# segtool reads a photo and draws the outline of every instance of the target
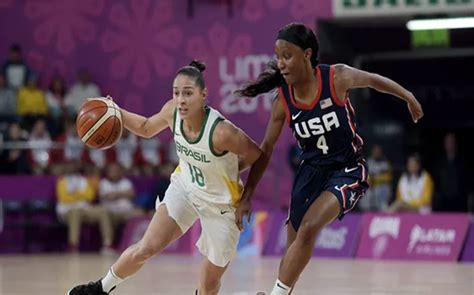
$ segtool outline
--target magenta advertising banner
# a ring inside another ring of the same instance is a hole
[[[360,233],[360,224],[362,217],[360,214],[354,213],[350,213],[345,216],[342,221],[336,220],[322,230],[317,239],[314,251],[313,252],[313,256],[324,257],[354,257],[358,244]]]
[[[313,253],[313,256],[324,257],[353,257],[357,246],[359,236],[361,216],[354,213],[346,215],[342,221],[337,220],[322,230],[317,239]],[[285,252],[287,238],[285,223],[287,216],[284,212],[274,212],[272,217],[269,231],[263,254],[271,256],[282,256]]]
[[[280,256],[285,253],[286,243],[286,228],[285,223],[287,216],[287,214],[281,211],[273,211],[270,216],[270,223],[268,229],[267,239],[264,246],[263,255],[270,256]]]
[[[469,223],[469,216],[466,214],[432,214],[428,215],[410,214],[378,214],[368,213],[363,216],[362,221],[362,233],[356,257],[367,258],[392,259],[412,260],[449,261],[456,261],[459,257],[467,231]]]
[[[474,223],[473,221],[470,225],[470,229],[469,229],[466,241],[464,248],[462,257],[461,261],[469,261],[474,262]]]

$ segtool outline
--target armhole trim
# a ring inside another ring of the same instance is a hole
[[[175,108],[173,118],[173,125],[172,130],[173,136],[175,135],[176,121],[177,112],[177,108]]]
[[[224,119],[220,117],[216,119],[212,125],[209,134],[209,147],[212,154],[217,157],[221,157],[227,154],[228,152],[229,151],[224,151],[221,153],[219,153],[214,150],[212,138],[213,138],[214,131],[217,126],[218,123],[225,120],[225,119]]]
[[[344,107],[348,97],[347,93],[346,92],[346,96],[344,99],[340,99],[337,95],[336,88],[335,90],[334,73],[334,65],[331,65],[329,71],[330,90],[331,96],[336,104],[339,106]]]

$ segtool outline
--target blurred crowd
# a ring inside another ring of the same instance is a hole
[[[417,212],[421,214],[435,212],[474,212],[474,192],[469,184],[474,178],[463,156],[459,154],[457,141],[455,133],[446,133],[443,140],[443,153],[438,156],[436,161],[430,165],[429,171],[423,164],[423,156],[419,153],[414,153],[407,156],[405,167],[397,170],[390,159],[385,155],[383,147],[378,144],[372,145],[368,158],[370,187],[365,196],[358,202],[358,210],[363,211],[390,212]],[[295,173],[299,163],[299,148],[293,144],[289,149],[288,156],[289,164]]]
[[[144,139],[124,131],[122,139],[114,148],[105,151],[92,149],[88,149],[81,141],[77,134],[75,126],[75,118],[81,106],[88,97],[102,97],[101,88],[93,82],[87,69],[79,69],[77,81],[69,89],[64,78],[58,75],[51,77],[48,89],[42,89],[39,85],[39,74],[32,72],[23,59],[21,48],[14,44],[10,49],[9,58],[3,65],[0,76],[0,174],[62,175],[64,171],[65,163],[76,160],[85,170],[96,169],[103,173],[107,164],[112,163],[119,163],[123,168],[126,175],[161,175],[160,169],[169,169],[165,166],[177,164],[177,157],[172,143],[163,145],[158,138]]]
[[[89,149],[82,142],[78,136],[75,122],[76,116],[87,97],[102,97],[101,89],[92,79],[88,69],[79,69],[76,83],[68,87],[63,77],[56,75],[50,78],[48,89],[43,89],[40,82],[41,76],[31,70],[23,58],[21,49],[17,44],[10,47],[8,60],[3,64],[0,73],[0,175],[50,175],[57,176],[55,210],[59,221],[67,226],[69,250],[74,253],[79,249],[82,224],[97,224],[101,234],[103,247],[101,251],[106,254],[113,253],[112,244],[117,241],[117,230],[130,218],[144,215],[154,210],[156,198],[163,195],[169,183],[169,176],[177,165],[178,161],[173,142],[163,144],[157,137],[149,139],[139,138],[125,130],[120,141],[112,148],[105,150]],[[146,176],[156,179],[154,188],[150,192],[137,193],[129,177]]]

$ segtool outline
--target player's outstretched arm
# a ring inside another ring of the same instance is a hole
[[[250,170],[248,179],[244,189],[243,197],[251,197],[255,189],[270,161],[274,147],[281,133],[284,123],[285,125],[286,116],[280,98],[277,96],[273,101],[271,117],[268,123],[264,138],[260,146],[262,151],[262,153],[258,160],[253,164]]]
[[[228,121],[222,121],[217,126],[212,139],[214,149],[218,152],[229,151],[239,156],[239,170],[241,171],[255,163],[260,156],[262,152],[258,145],[240,129]],[[236,224],[239,230],[243,230],[243,224],[242,220],[247,216],[247,221],[250,221],[251,204],[249,199],[246,200],[242,199],[235,211],[235,216]]]
[[[148,118],[125,110],[121,108],[122,118],[125,128],[126,128],[133,133],[141,137],[150,138],[159,133],[167,127],[172,128],[174,111],[176,106],[176,101],[172,99],[167,101],[160,111],[156,114]]]
[[[281,133],[285,120],[285,114],[281,102],[278,98],[274,100],[273,104],[271,117],[269,121],[264,139],[260,147],[262,152],[256,161],[252,164],[239,205],[235,213],[236,223],[239,229],[243,230],[242,218],[246,215],[249,222],[250,218],[251,198],[252,197],[256,187],[268,165],[275,145]]]
[[[336,64],[334,67],[334,80],[336,95],[340,98],[345,98],[345,94],[352,88],[360,88],[369,87],[381,92],[390,94],[400,98],[406,101],[413,120],[416,123],[423,115],[423,111],[420,104],[412,93],[394,81],[386,77],[354,68],[343,64]]]

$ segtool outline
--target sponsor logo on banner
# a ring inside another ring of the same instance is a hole
[[[369,233],[369,237],[375,240],[372,248],[372,252],[374,257],[382,257],[387,249],[389,245],[389,237],[396,239],[398,238],[400,229],[400,217],[375,217],[370,224]]]
[[[456,235],[456,231],[453,229],[447,229],[435,228],[425,229],[417,224],[412,228],[410,235],[410,239],[407,250],[410,254],[416,248],[416,254],[439,255],[448,255],[451,251],[451,244],[455,241]]]
[[[330,249],[341,250],[344,246],[346,242],[346,238],[348,231],[348,227],[342,227],[338,229],[333,229],[328,227],[323,229],[320,234],[316,242],[315,248],[326,249]]]
[[[317,238],[313,252],[313,256],[324,257],[352,257],[355,253],[359,235],[360,233],[359,228],[362,217],[358,214],[353,213],[344,217],[344,219],[340,221],[334,221],[323,229]],[[278,212],[273,214],[271,220],[272,220],[265,245],[263,255],[283,255],[285,252],[287,240],[287,229],[285,225],[287,215]]]
[[[243,113],[253,113],[262,108],[267,111],[271,111],[272,101],[274,94],[270,93],[262,94],[255,98],[239,98],[234,95],[234,91],[241,87],[246,82],[256,79],[263,70],[268,62],[272,60],[272,56],[263,54],[258,55],[252,55],[238,56],[234,58],[229,58],[222,55],[219,59],[219,77],[221,82],[220,93],[221,101],[219,109],[228,114]]]
[[[400,227],[400,218],[398,217],[375,217],[370,224],[369,233],[370,238],[374,238],[381,235],[387,234],[391,236],[396,239],[397,238],[398,238]]]
[[[469,215],[465,214],[433,214],[423,215],[406,213],[393,215],[387,215],[367,213],[363,217],[363,229],[357,254],[357,257],[392,259],[443,261],[456,261],[459,257],[469,224]]]
[[[474,0],[420,0],[416,1],[408,0],[333,0],[334,13],[335,17],[361,17],[387,15],[402,15],[425,14],[472,11],[474,8]]]

